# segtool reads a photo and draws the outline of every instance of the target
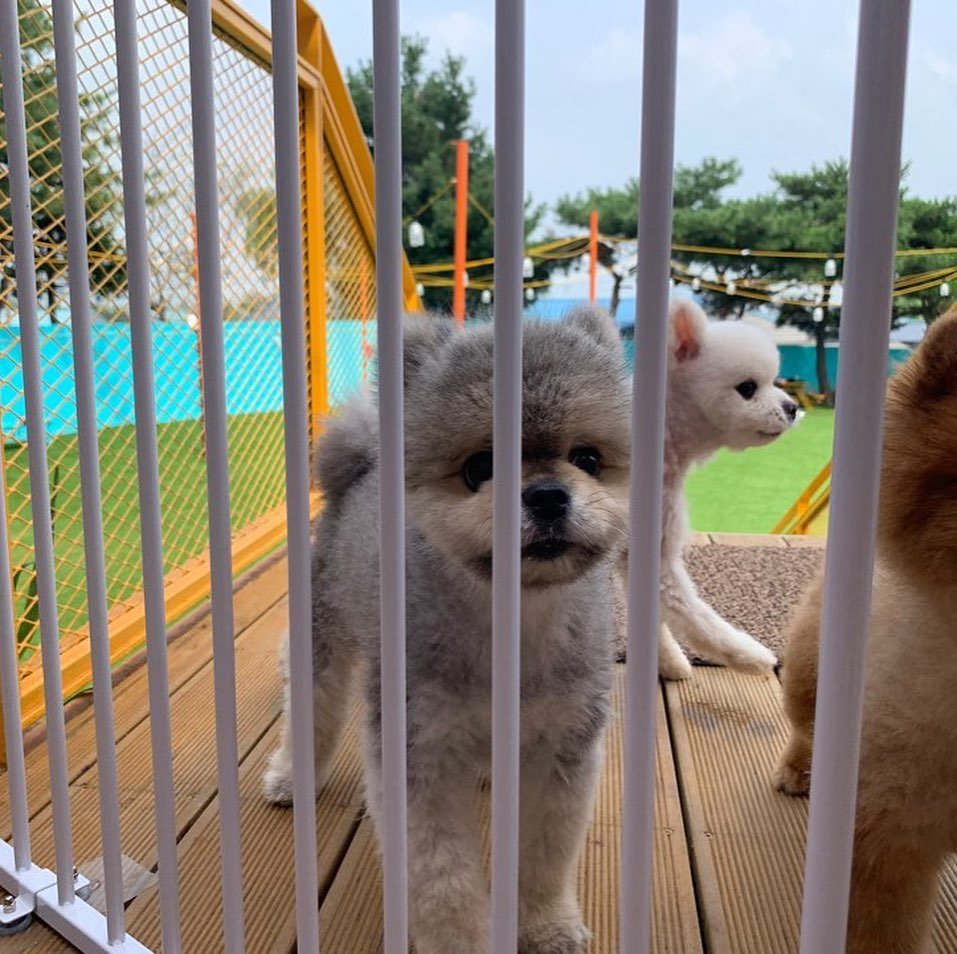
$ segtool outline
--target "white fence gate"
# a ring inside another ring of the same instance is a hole
[[[872,574],[885,362],[900,168],[908,0],[861,0],[836,439],[801,954],[839,954],[845,946],[864,656]],[[1,69],[9,148],[57,871],[38,868],[31,861],[5,514],[0,513],[0,640],[13,843],[0,842],[0,883],[13,898],[0,909],[0,923],[14,922],[31,910],[84,951],[145,949],[125,933],[87,275],[72,0],[53,0],[81,464],[107,913],[105,918],[76,895],[59,670],[29,187],[16,0],[0,0]],[[677,0],[645,0],[640,179],[636,385],[633,404],[628,691],[621,897],[622,951],[649,951],[661,478],[676,74]],[[516,950],[519,760],[519,479],[520,467],[524,128],[524,0],[496,0],[496,264],[491,954]],[[374,32],[381,468],[385,947],[388,954],[407,951],[399,0],[375,0]],[[275,125],[285,406],[294,774],[296,912],[300,951],[319,951],[310,636],[309,489],[294,0],[272,0]],[[201,297],[223,896],[228,951],[243,951],[232,590],[210,0],[188,0],[200,287]],[[135,0],[115,0],[163,951],[180,950]]]

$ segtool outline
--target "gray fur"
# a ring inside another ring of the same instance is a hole
[[[327,500],[340,500],[348,490],[376,467],[378,460],[378,424],[376,410],[370,399],[352,401],[345,406],[339,416],[328,420],[323,433],[316,444],[315,467],[318,484]]]
[[[587,940],[576,897],[574,870],[590,816],[608,713],[613,657],[612,580],[627,523],[629,381],[618,339],[608,321],[589,312],[558,324],[526,323],[523,371],[523,488],[544,480],[561,482],[571,501],[561,537],[573,545],[554,559],[523,558],[522,648],[520,950],[524,954],[583,954]],[[487,907],[475,782],[490,772],[491,678],[491,481],[470,492],[461,476],[462,463],[471,454],[491,447],[492,327],[482,325],[461,333],[440,326],[414,329],[406,351],[408,785],[411,916],[417,954],[485,954]],[[373,449],[374,398],[358,396],[320,447],[320,455],[339,453],[346,459],[319,466],[328,477],[327,503],[316,528],[313,574],[318,778],[325,782],[347,709],[345,702],[354,662],[363,661],[367,710],[364,745],[367,800],[373,819],[380,820],[378,464]],[[272,756],[265,781],[267,798],[287,803],[291,790],[291,756],[285,727],[281,746]],[[599,448],[603,467],[597,478],[568,462],[570,451],[583,446]],[[525,507],[522,546],[534,545],[549,534]]]

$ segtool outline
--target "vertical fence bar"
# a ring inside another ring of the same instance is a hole
[[[378,374],[377,379],[380,443],[380,594],[383,796],[382,850],[383,854],[385,954],[405,954],[408,948],[407,881],[405,578],[405,513],[402,296],[402,216],[399,0],[375,0],[373,8],[376,249]]]
[[[162,536],[152,346],[144,170],[135,0],[114,0],[115,39],[118,85],[125,236],[133,365],[137,468],[140,514],[151,738],[163,954],[177,954],[181,950],[177,877],[175,802],[173,782],[167,658]]]
[[[520,686],[521,586],[520,581],[521,467],[524,217],[524,128],[525,0],[496,0],[495,25],[495,202],[496,224],[494,241],[496,310],[494,322],[493,479],[492,788],[490,953],[516,950],[518,914],[518,853],[520,781]]]
[[[2,703],[12,835],[15,868],[20,871],[28,869],[31,863],[31,853],[24,753],[21,722],[19,671],[13,601],[5,485],[3,469],[0,465],[0,686]],[[11,3],[6,0],[0,7],[0,33],[8,39],[0,44],[0,82],[8,90],[13,88],[7,84],[5,71],[11,63],[19,76],[19,50],[14,50],[14,40],[18,37],[17,6],[15,0]],[[9,93],[2,96],[7,125],[11,124]],[[8,151],[8,163],[13,159]]]
[[[29,478],[40,617],[40,632],[57,880],[58,901],[62,905],[74,901],[72,834],[70,821],[66,740],[59,652],[59,636],[52,527],[45,430],[29,172],[21,66],[17,0],[0,0],[0,68],[6,124],[9,186],[13,226],[22,363],[28,442]]]
[[[108,939],[117,944],[125,935],[120,831],[107,600],[93,360],[83,164],[75,42],[74,8],[71,0],[53,0],[52,6],[65,215],[67,239],[71,329],[74,360],[85,567],[93,684],[100,815]]]
[[[627,688],[624,733],[625,764],[622,839],[622,875],[619,911],[622,954],[644,954],[651,949],[651,920],[656,700],[664,428],[673,182],[677,31],[677,0],[646,0],[644,21],[638,250],[635,380],[633,391],[628,584]]]
[[[820,656],[801,943],[801,954],[841,954],[845,949],[864,686],[864,669],[874,557],[884,396],[899,192],[901,144],[910,1],[861,0],[849,188],[844,291],[840,339],[841,373],[837,391],[833,471]]]
[[[219,212],[216,164],[216,125],[213,70],[211,0],[189,0],[188,9],[190,72],[196,213],[195,220],[202,350],[201,367],[210,546],[213,649],[224,936],[226,951],[241,954],[244,948],[240,797],[239,788],[229,476]]]
[[[293,748],[293,798],[296,888],[297,949],[311,954],[319,950],[318,893],[312,691],[313,673],[311,615],[308,422],[305,357],[304,298],[300,182],[296,14],[295,0],[271,0],[273,39],[273,67],[277,206],[286,470],[289,589],[290,712]]]
[[[31,852],[24,752],[21,722],[20,691],[13,600],[6,502],[6,490],[2,467],[0,467],[0,701],[3,707],[6,754],[6,770],[10,804],[11,826],[15,868],[19,871],[29,870],[31,863]]]

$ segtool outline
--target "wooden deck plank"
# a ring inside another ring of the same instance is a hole
[[[181,835],[216,795],[215,732],[213,709],[213,667],[210,659],[171,696],[171,721],[177,830]],[[252,748],[281,708],[282,692],[277,663],[278,635],[286,624],[287,611],[285,598],[239,635],[236,641],[236,678],[239,700],[237,726],[240,757]],[[117,745],[117,769],[120,797],[120,827],[123,852],[148,870],[156,864],[153,778],[148,719],[137,724]],[[99,823],[98,776],[95,765],[82,774],[70,788],[70,801],[76,863],[82,870],[83,862],[101,855]],[[38,864],[47,865],[54,863],[52,812],[45,808],[32,822],[33,855]]]
[[[285,558],[270,565],[235,593],[234,614],[237,634],[250,626],[280,600],[285,593],[287,573]],[[193,628],[170,644],[168,654],[170,690],[176,692],[212,657],[211,620],[207,615]],[[114,688],[114,722],[117,741],[121,740],[148,717],[147,676],[144,664],[118,679]],[[72,784],[95,763],[95,730],[92,705],[87,707],[69,717],[67,728],[68,778]],[[28,807],[31,818],[37,816],[50,802],[49,770],[45,744],[37,744],[26,752]],[[0,771],[0,837],[10,839],[9,795],[5,772]]]
[[[653,888],[653,949],[659,954],[701,954],[694,893],[663,704],[659,701],[658,742],[656,776],[655,862]],[[620,811],[622,768],[622,727],[620,719],[624,698],[624,667],[618,667],[614,699],[616,716],[609,731],[607,756],[593,818],[579,870],[579,886],[585,920],[593,932],[590,954],[618,954],[618,903],[621,822]],[[321,909],[323,954],[382,954],[382,918],[381,873],[374,832],[368,820],[363,821]],[[487,827],[487,799],[482,812]]]
[[[723,669],[696,666],[693,679],[667,685],[666,694],[676,759],[688,818],[689,839],[696,868],[706,946],[710,954],[782,954],[791,950],[797,935],[802,874],[806,803],[775,792],[770,781],[774,762],[784,742],[786,727],[780,703],[780,684],[772,677],[745,676]]]
[[[295,907],[292,811],[267,804],[262,796],[261,781],[267,758],[277,741],[278,725],[274,723],[241,764],[241,793],[244,906],[247,951],[272,954],[290,950],[295,944]],[[182,885],[181,910],[183,950],[214,954],[223,950],[222,907],[218,879],[209,877],[219,866],[219,819],[217,802],[210,803],[179,844],[179,872]],[[357,742],[359,713],[355,713],[340,748],[333,776],[317,802],[317,829],[320,893],[324,895],[355,831],[362,805],[361,769]],[[128,909],[128,931],[144,943],[158,951],[160,940],[158,890],[154,887],[140,895]]]
[[[789,797],[774,790],[771,779],[774,766],[786,740],[787,726],[781,703],[781,687],[775,678],[742,675],[725,669],[697,667],[691,681],[667,684],[666,697],[699,892],[702,925],[709,954],[796,954],[798,946],[807,808],[807,799]],[[938,905],[935,936],[937,954],[957,954],[957,863],[947,869]]]

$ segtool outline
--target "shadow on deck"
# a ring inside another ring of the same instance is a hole
[[[777,680],[698,666],[692,680],[659,688],[657,744],[653,949],[660,954],[788,954],[797,950],[807,803],[775,793],[768,779],[787,733]],[[264,763],[275,742],[282,692],[276,665],[277,642],[286,622],[285,563],[280,560],[260,571],[235,594],[236,652],[246,932],[249,954],[278,954],[295,950],[292,813],[266,805],[259,793]],[[210,619],[202,618],[169,645],[169,658],[183,945],[187,954],[212,954],[223,949],[220,888]],[[317,803],[322,954],[377,954],[382,950],[380,877],[373,831],[363,815],[361,773],[356,743],[357,713],[340,753],[334,778]],[[728,569],[716,583],[700,580],[704,591],[749,578],[763,595],[721,605],[720,592],[707,593],[725,613],[745,626],[760,618],[777,626],[800,589],[801,573],[783,575],[792,582],[781,588],[781,567],[808,565],[820,556],[812,541],[775,538],[711,538],[698,535],[689,563],[705,577],[708,563]],[[115,700],[123,852],[141,869],[156,870],[146,671],[141,664],[116,679]],[[616,954],[620,824],[621,726],[617,718],[610,733],[605,771],[579,876],[587,920],[593,931],[592,954]],[[72,705],[68,723],[69,770],[75,853],[81,870],[100,855],[97,785],[92,710],[88,705]],[[28,751],[27,763],[34,856],[39,865],[53,865],[53,840],[45,746],[40,741]],[[126,910],[128,931],[153,950],[160,947],[158,895],[154,884],[130,901]],[[950,869],[940,897],[937,937],[938,952],[957,952],[957,874]],[[24,933],[3,940],[4,953],[67,951],[73,949],[37,922]],[[5,780],[0,777],[0,827],[8,838],[10,821]],[[624,672],[619,666],[615,697],[616,713],[622,712]]]

